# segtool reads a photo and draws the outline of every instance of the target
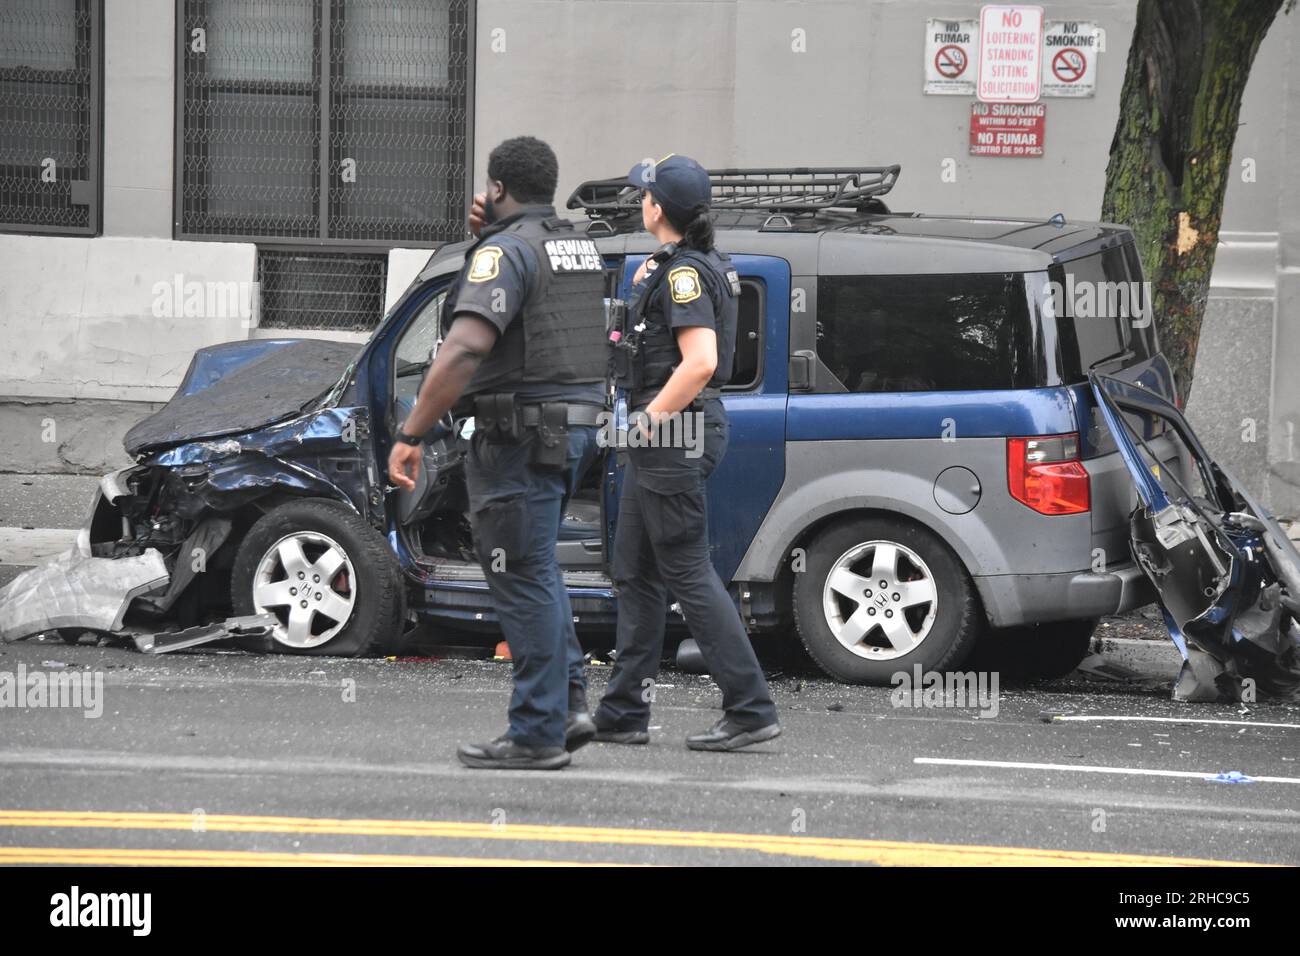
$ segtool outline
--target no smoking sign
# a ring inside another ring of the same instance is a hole
[[[1057,52],[1053,57],[1051,64],[1052,73],[1057,80],[1064,83],[1075,83],[1083,79],[1087,71],[1087,61],[1084,55],[1080,50],[1073,48],[1065,48]]]
[[[1104,31],[1093,21],[1047,21],[1044,31],[1044,61],[1042,81],[1042,95],[1049,97],[1089,97],[1095,94],[1098,70],[1098,55],[1104,48]]]
[[[950,44],[942,47],[935,55],[935,70],[943,77],[947,79],[955,79],[959,77],[965,72],[968,62],[966,52],[959,46]]]
[[[929,19],[926,23],[926,46],[924,92],[928,94],[955,95],[972,95],[974,91],[975,59],[979,41],[978,22],[972,19],[945,20]]]

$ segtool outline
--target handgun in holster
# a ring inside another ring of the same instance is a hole
[[[628,312],[627,303],[622,300],[612,300],[610,304],[610,326],[608,336],[610,348],[610,375],[614,381],[625,387],[636,387],[637,356],[640,345],[641,334],[637,329],[628,327]]]
[[[561,471],[566,467],[568,455],[568,404],[551,402],[540,404],[536,438],[531,458],[533,465],[544,470]]]

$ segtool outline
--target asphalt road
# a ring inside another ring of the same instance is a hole
[[[1133,679],[1116,683],[1081,676],[1029,686],[1000,686],[996,714],[965,706],[896,707],[889,688],[847,687],[769,658],[770,676],[786,733],[771,743],[737,754],[690,753],[681,740],[716,720],[720,694],[707,678],[666,669],[657,692],[650,746],[589,745],[560,773],[471,771],[455,762],[455,745],[494,737],[504,729],[510,665],[450,656],[431,633],[410,659],[357,661],[256,656],[202,648],[156,658],[113,647],[29,641],[0,647],[0,685],[19,674],[74,675],[89,688],[102,678],[101,716],[87,716],[85,707],[0,707],[0,862],[256,864],[501,862],[624,863],[1137,863],[1198,860],[1300,864],[1300,706],[1179,705],[1169,700],[1167,682],[1178,662],[1168,642],[1107,641],[1104,658],[1130,667]],[[8,475],[6,526],[75,527],[84,508],[86,481],[33,482]],[[588,670],[595,698],[609,668],[594,663]],[[1125,633],[1142,623],[1115,621],[1105,634]],[[1234,771],[1255,782],[1213,782]]]
[[[676,863],[825,862],[1089,862],[1091,853],[1279,863],[1300,863],[1300,707],[1175,706],[1160,689],[1125,685],[1102,691],[1080,680],[1001,690],[996,717],[968,708],[895,709],[888,688],[851,688],[809,676],[772,675],[786,734],[747,753],[703,754],[686,751],[681,738],[715,720],[719,694],[707,678],[666,671],[657,693],[652,744],[643,748],[590,744],[560,773],[470,771],[454,761],[457,742],[490,738],[503,730],[509,679],[507,663],[451,659],[382,661],[310,660],[194,651],[156,658],[111,648],[25,642],[0,649],[0,671],[101,673],[103,713],[96,719],[75,708],[0,710],[0,862],[35,859],[29,848],[97,850],[105,862],[132,862],[131,850],[212,862],[231,851],[466,859]],[[1212,783],[1202,777],[1232,771],[1275,781]],[[1120,719],[1043,723],[1044,711]],[[1197,724],[1138,720],[1169,717],[1246,722]],[[591,685],[598,694],[608,668],[592,666]],[[71,820],[50,811],[106,814]],[[1112,769],[1039,769],[1032,764]]]

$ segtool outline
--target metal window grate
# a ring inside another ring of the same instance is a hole
[[[101,0],[7,0],[0,4],[0,229],[71,234],[92,234],[98,229],[100,54]]]
[[[260,327],[298,330],[369,331],[376,327],[384,312],[387,256],[383,254],[328,253],[259,249],[258,274],[261,296]]]
[[[421,0],[332,0],[330,58],[330,174],[328,234],[336,238],[426,242],[453,240],[463,236],[468,74],[468,3]]]
[[[185,0],[182,26],[183,60],[183,130],[181,134],[179,218],[181,235],[319,237],[320,38],[321,20],[318,0],[280,0],[270,3],[247,0]]]
[[[470,0],[182,0],[180,100],[182,124],[178,137],[178,235],[188,237],[311,239],[350,244],[429,244],[461,237],[469,141],[468,104],[470,84]]]

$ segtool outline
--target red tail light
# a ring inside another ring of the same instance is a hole
[[[1009,489],[1012,497],[1034,510],[1046,515],[1087,513],[1090,508],[1090,482],[1088,474],[1080,460],[1078,434],[1072,434],[1007,439],[1007,464]]]

